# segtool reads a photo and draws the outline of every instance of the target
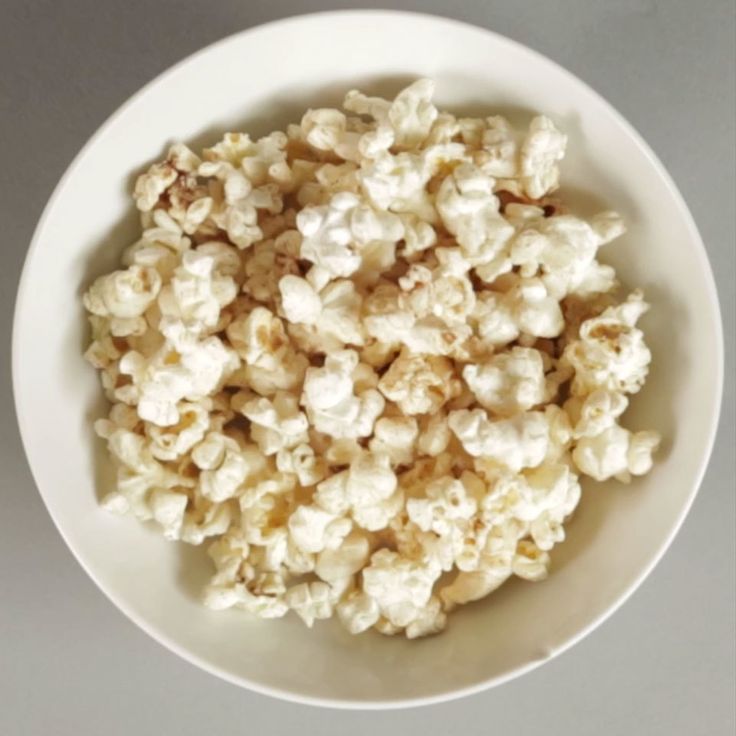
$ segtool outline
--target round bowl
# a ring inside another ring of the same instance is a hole
[[[113,603],[156,640],[193,663],[233,683],[289,700],[340,707],[387,708],[435,702],[482,690],[524,673],[552,658],[594,629],[632,593],[667,548],[690,506],[703,475],[715,433],[722,385],[722,335],[715,286],[701,239],[682,198],[660,162],[629,124],[595,92],[545,57],[493,33],[450,20],[408,13],[359,11],[321,14],[287,19],[238,34],[200,51],[158,77],[121,107],[90,140],[61,179],[36,229],[19,287],[14,324],[13,373],[18,420],[32,473],[58,529],[82,566]],[[417,642],[371,634],[351,637],[336,622],[322,622],[309,631],[294,615],[278,621],[259,621],[239,611],[213,612],[201,605],[198,594],[210,571],[203,549],[168,542],[134,519],[113,517],[100,509],[97,501],[111,486],[110,466],[102,442],[93,437],[92,422],[105,409],[96,372],[81,358],[88,332],[79,296],[94,277],[116,267],[122,248],[134,239],[138,222],[129,196],[133,178],[177,139],[202,147],[230,129],[262,134],[299,119],[305,108],[338,104],[350,87],[388,95],[419,75],[435,78],[439,106],[478,116],[498,111],[523,121],[539,110],[552,117],[569,136],[569,153],[563,164],[563,194],[583,215],[604,207],[619,209],[629,224],[628,233],[603,253],[627,286],[642,286],[653,307],[642,323],[654,355],[650,379],[627,414],[627,427],[658,429],[665,438],[652,473],[625,486],[617,483],[587,486],[565,543],[554,550],[551,576],[543,583],[510,582],[486,599],[456,611],[442,635]]]

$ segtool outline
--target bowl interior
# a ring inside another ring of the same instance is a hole
[[[442,19],[394,13],[357,13],[308,16],[266,26],[225,40],[173,68],[125,105],[96,135],[62,180],[36,232],[19,293],[14,340],[14,376],[19,420],[33,475],[63,536],[87,571],[118,606],[151,634],[182,655],[230,680],[295,699],[366,707],[416,702],[480,688],[548,659],[594,626],[632,589],[659,557],[687,510],[707,460],[719,403],[721,364],[720,327],[711,274],[701,244],[684,205],[658,163],[611,108],[572,76],[531,51],[487,32]],[[210,569],[203,549],[169,543],[134,520],[106,515],[96,501],[110,486],[110,469],[102,443],[93,437],[91,422],[104,411],[96,373],[81,359],[88,333],[79,297],[92,278],[116,266],[122,248],[135,238],[137,223],[129,195],[134,176],[176,140],[202,147],[230,128],[261,134],[300,118],[306,108],[337,104],[350,87],[390,95],[417,75],[435,78],[440,106],[475,115],[503,112],[520,121],[541,110],[555,119],[569,135],[569,153],[563,168],[564,194],[579,212],[611,207],[623,213],[630,227],[625,237],[606,248],[604,259],[616,266],[625,285],[643,287],[653,307],[643,322],[654,356],[650,380],[626,416],[627,427],[659,429],[665,441],[652,474],[629,485],[588,485],[564,543],[553,552],[553,572],[545,583],[511,582],[486,600],[457,611],[442,636],[413,642],[371,634],[351,638],[335,622],[319,623],[309,632],[299,620],[259,621],[237,612],[212,613],[197,598]]]

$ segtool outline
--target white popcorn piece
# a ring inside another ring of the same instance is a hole
[[[479,336],[484,342],[495,347],[504,345],[515,340],[523,333],[533,338],[554,338],[561,334],[566,324],[558,301],[550,295],[545,285],[540,279],[534,278],[526,279],[522,278],[517,280],[514,286],[505,292],[485,291],[480,295],[473,314]]]
[[[304,552],[311,553],[318,553],[326,549],[339,547],[342,541],[352,528],[352,523],[349,519],[336,516],[316,506],[302,505],[297,508],[289,518],[288,527],[291,538],[295,545]]]
[[[291,449],[298,445],[308,441],[307,429],[308,423],[306,416],[299,410],[298,399],[294,395],[281,391],[274,395],[273,400],[263,397],[247,401],[240,410],[243,415],[251,421],[251,436],[265,456],[272,455],[283,449]]]
[[[600,213],[591,224],[570,215],[563,215],[547,218],[541,217],[534,220],[517,234],[510,247],[510,261],[520,268],[521,275],[527,277],[540,275],[548,289],[558,300],[572,293],[585,297],[593,294],[611,291],[616,286],[615,273],[611,267],[602,265],[595,260],[599,247],[624,230],[620,216],[613,212]],[[600,233],[593,226],[598,225]]]
[[[567,345],[563,354],[563,362],[569,363],[575,371],[572,387],[572,394],[584,396],[599,387],[624,393],[637,393],[647,377],[651,354],[644,341],[643,331],[636,327],[637,320],[649,309],[640,291],[635,291],[620,305],[606,309],[601,315],[587,320],[581,325],[579,338]]]
[[[549,292],[543,282],[537,279],[522,279],[517,286],[509,292],[515,321],[520,331],[533,337],[544,338],[550,338],[557,337],[562,331],[564,327],[564,319],[558,302]]]
[[[632,433],[616,424],[613,425],[596,436],[585,436],[578,440],[572,453],[573,462],[581,472],[599,481],[604,481],[613,477],[623,482],[629,482],[631,475],[644,475],[651,469],[653,462],[651,457],[660,444],[660,437],[658,433],[650,431]]]
[[[400,304],[407,306],[419,320],[430,317],[437,318],[453,329],[456,325],[464,325],[468,317],[474,310],[476,298],[472,283],[467,275],[470,265],[459,250],[450,248],[436,248],[434,253],[440,264],[432,270],[421,264],[412,265],[404,276],[398,280],[403,293],[399,296]]]
[[[427,355],[451,355],[461,350],[463,343],[472,336],[472,328],[466,324],[454,324],[450,326],[443,320],[433,315],[418,319],[410,307],[402,297],[401,290],[392,284],[381,284],[364,300],[363,307],[365,314],[363,321],[368,335],[377,340],[393,345],[404,345],[411,353]]]
[[[401,253],[404,258],[409,258],[416,254],[427,250],[435,245],[437,241],[437,236],[435,231],[431,224],[410,213],[405,213],[400,216],[404,229],[404,244]]]
[[[168,187],[174,183],[179,175],[177,170],[169,161],[159,164],[153,164],[144,174],[140,175],[136,181],[133,195],[138,209],[145,212],[152,210]]]
[[[311,445],[305,443],[289,449],[283,448],[278,451],[276,457],[276,466],[279,471],[296,475],[299,483],[303,487],[309,487],[315,485],[324,479],[327,473],[326,463],[323,458],[318,457]]]
[[[283,312],[288,322],[312,325],[316,324],[322,311],[322,302],[318,293],[307,280],[294,275],[286,275],[279,281],[279,288],[281,295]]]
[[[363,191],[377,208],[397,213],[412,214],[433,225],[437,222],[438,216],[432,199],[426,190],[427,183],[449,162],[464,161],[468,158],[463,145],[456,143],[448,143],[429,147],[417,153],[405,151],[392,156],[389,152],[380,153],[361,166],[360,179]]]
[[[498,257],[514,233],[514,228],[500,215],[498,199],[493,194],[494,180],[472,164],[462,164],[454,169],[452,175],[445,178],[437,193],[437,208],[448,231],[455,236],[469,264],[476,266],[490,263]]]
[[[572,430],[573,436],[577,439],[584,437],[594,437],[613,426],[629,405],[628,399],[624,394],[606,389],[597,389],[584,398],[574,396],[566,402],[564,408],[570,418],[575,420],[575,424]]]
[[[314,352],[327,352],[342,349],[346,344],[361,346],[364,342],[364,332],[360,320],[360,312],[362,299],[353,282],[342,279],[330,282],[317,291],[308,280],[289,275],[282,278],[279,283],[283,311],[290,324],[290,334],[295,338],[299,336],[302,344],[307,346]],[[308,326],[300,331],[294,328],[298,325]]]
[[[509,416],[525,411],[541,403],[544,399],[545,381],[543,362],[539,352],[531,348],[515,347],[508,352],[496,355],[483,364],[468,364],[463,370],[463,378],[482,406],[498,415]]]
[[[439,595],[446,610],[450,610],[458,605],[463,605],[482,598],[488,595],[503,584],[512,574],[510,567],[501,565],[473,571],[460,571],[453,581],[440,589]]]
[[[397,488],[397,479],[391,467],[389,455],[360,454],[352,460],[350,468],[332,476],[318,485],[315,500],[318,505],[333,514],[344,514],[350,512],[355,523],[368,531],[377,531],[386,528],[403,507],[404,499],[402,491]]]
[[[553,517],[549,512],[545,512],[531,523],[530,529],[532,540],[537,547],[543,551],[549,551],[554,545],[562,542],[565,538],[564,528],[561,522]]]
[[[393,466],[410,464],[414,456],[415,443],[419,434],[419,427],[417,421],[412,417],[382,417],[375,424],[373,437],[369,443],[370,453],[388,456]]]
[[[200,176],[216,178],[221,184],[221,199],[215,206],[210,208],[208,215],[216,227],[226,232],[229,240],[241,250],[245,250],[263,237],[263,232],[258,224],[258,212],[264,210],[272,214],[280,213],[283,205],[277,184],[266,182],[269,176],[262,174],[259,163],[254,164],[253,176],[225,161],[204,161],[197,170]],[[243,158],[241,168],[246,169]],[[288,172],[283,173],[288,176]]]
[[[114,491],[105,495],[101,501],[100,504],[103,509],[111,513],[122,515],[127,514],[130,510],[130,504],[125,496],[118,492]]]
[[[361,267],[360,247],[376,242],[396,243],[403,236],[403,224],[397,216],[376,210],[361,202],[360,198],[352,193],[344,192],[334,195],[328,205],[306,207],[297,214],[297,226],[303,237],[300,253],[301,258],[306,259],[330,273],[332,277],[348,277]]]
[[[417,441],[417,448],[424,454],[430,456],[435,457],[446,451],[451,438],[452,434],[447,421],[447,416],[442,412],[435,412],[428,417],[424,423],[420,434]]]
[[[151,509],[154,520],[160,524],[165,538],[172,540],[178,539],[180,535],[180,530],[184,520],[184,515],[188,502],[188,498],[185,494],[155,489],[151,494],[150,501]]]
[[[296,612],[308,627],[312,627],[315,620],[331,618],[333,611],[333,604],[329,585],[322,582],[300,583],[288,589],[285,596],[285,600],[290,609]]]
[[[506,179],[519,177],[519,150],[518,134],[513,129],[507,119],[501,116],[492,116],[485,119],[485,125],[477,126],[483,153],[481,157],[480,166],[484,173],[491,177]],[[468,135],[467,126],[464,126],[464,137]],[[475,122],[471,120],[471,125]]]
[[[447,617],[441,606],[440,600],[433,596],[415,619],[408,624],[405,631],[408,639],[412,639],[436,634],[441,632],[445,628]]]
[[[490,421],[485,411],[480,409],[449,412],[448,423],[450,428],[460,441],[467,452],[474,457],[484,456],[504,465],[517,472],[526,467],[534,467],[542,462],[548,449],[549,441],[549,426],[543,413],[537,412],[525,412],[508,419]]]
[[[308,110],[301,120],[301,126],[306,142],[320,151],[334,151],[342,141],[346,132],[347,124],[346,116],[338,110],[326,108]]]
[[[337,613],[342,623],[349,633],[355,635],[364,632],[376,624],[380,616],[380,609],[378,604],[373,598],[362,591],[357,590],[352,592],[337,604]]]
[[[535,582],[545,579],[548,575],[550,561],[550,557],[548,553],[538,548],[532,541],[526,540],[522,540],[519,544],[517,551],[512,561],[512,571],[516,575],[530,581]]]
[[[386,617],[391,624],[403,628],[419,617],[431,598],[432,587],[440,571],[426,568],[385,548],[377,551],[371,557],[370,564],[363,569],[363,591],[377,602],[382,615]]]
[[[335,438],[353,438],[370,436],[376,419],[382,413],[385,403],[381,394],[375,389],[369,389],[356,396],[353,392],[353,381],[352,374],[358,363],[358,354],[350,349],[328,355],[322,368],[307,368],[304,381],[304,389],[301,402],[306,408],[308,418],[316,430]]]
[[[452,362],[446,358],[432,355],[425,356],[412,354],[404,350],[394,361],[378,383],[378,387],[384,396],[398,404],[403,413],[410,415],[424,414],[437,411],[449,400],[460,393],[460,385],[454,375]]]
[[[251,387],[257,392],[263,395],[271,395],[280,390],[292,390],[301,383],[308,363],[307,357],[296,352],[291,345],[281,320],[265,307],[256,307],[246,315],[240,315],[228,325],[226,332],[232,345],[245,362],[246,377]]]
[[[432,531],[441,536],[448,535],[458,521],[463,522],[468,520],[474,516],[477,506],[475,499],[467,495],[464,485],[457,479],[447,477],[431,482],[426,489],[426,498],[409,498],[406,503],[407,515],[423,532]]]
[[[182,402],[178,405],[179,420],[177,424],[169,427],[160,427],[154,424],[147,425],[146,430],[151,442],[150,446],[152,455],[159,460],[172,461],[184,455],[203,439],[209,427],[210,422],[209,407],[203,402],[198,403]],[[136,413],[135,418],[139,419]]]
[[[323,549],[318,555],[315,570],[316,574],[323,580],[330,583],[348,578],[361,570],[368,560],[370,553],[370,542],[364,534],[354,531],[344,538],[339,547]]]
[[[176,488],[182,488],[193,483],[170,470],[153,458],[143,436],[119,427],[108,436],[108,448],[117,465],[117,494],[125,499],[125,503],[116,495],[108,498],[108,505],[118,510],[126,505],[135,516],[142,520],[153,518],[149,495],[154,488],[163,491]]]
[[[235,353],[224,345],[219,338],[212,336],[200,342],[191,339],[183,333],[183,326],[172,324],[167,336],[167,343],[148,360],[135,351],[128,352],[120,359],[120,373],[131,377],[132,385],[124,387],[126,396],[131,394],[131,400],[125,403],[137,403],[138,414],[142,419],[163,427],[174,425],[180,420],[178,404],[185,399],[191,402],[197,402],[216,392],[226,377],[238,367],[239,362]]]
[[[558,131],[550,119],[544,116],[537,116],[531,121],[528,132],[521,146],[520,155],[520,167],[521,181],[524,189],[528,196],[534,199],[538,199],[557,188],[559,184],[559,170],[557,162],[564,157],[568,137]]]
[[[83,298],[84,307],[90,312],[98,316],[128,320],[140,317],[156,298],[161,288],[161,277],[155,269],[138,265],[131,265],[128,269],[111,273],[97,278]]]
[[[429,79],[419,79],[401,91],[390,106],[386,116],[394,131],[394,141],[397,146],[411,148],[420,145],[427,137],[439,111],[431,103],[435,86],[433,81]]]

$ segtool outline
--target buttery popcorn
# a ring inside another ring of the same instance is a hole
[[[522,132],[502,117],[458,118],[434,107],[434,82],[421,78],[390,101],[350,91],[341,109],[309,109],[298,123],[257,140],[236,132],[197,155],[180,142],[137,180],[132,197],[141,213],[142,235],[123,254],[121,269],[95,279],[82,299],[93,330],[85,357],[97,369],[112,407],[95,425],[116,465],[116,487],[102,502],[106,510],[156,522],[165,538],[208,546],[215,571],[202,596],[210,609],[238,608],[262,618],[278,618],[292,611],[308,625],[335,615],[352,635],[369,630],[415,638],[441,632],[454,608],[485,597],[512,576],[540,582],[549,574],[553,547],[565,540],[565,524],[581,498],[580,478],[626,481],[650,471],[660,439],[656,431],[628,429],[621,424],[630,399],[645,384],[651,357],[638,321],[649,308],[639,290],[620,301],[615,269],[598,261],[599,250],[626,230],[621,216],[609,210],[585,221],[548,197],[559,185],[567,138],[547,116],[536,116]]]

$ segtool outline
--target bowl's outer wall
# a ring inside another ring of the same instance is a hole
[[[99,130],[62,179],[36,231],[19,290],[14,331],[13,374],[21,433],[34,477],[55,522],[74,554],[105,593],[146,631],[183,656],[227,679],[261,691],[308,702],[370,707],[418,703],[477,690],[524,671],[564,649],[602,620],[632,591],[664,551],[692,502],[712,445],[722,382],[722,345],[715,289],[704,250],[686,208],[662,167],[625,122],[605,102],[571,75],[534,52],[496,35],[455,22],[425,16],[357,12],[303,17],[272,24],[226,39],[182,62],[136,95]],[[454,613],[444,635],[416,643],[370,635],[352,638],[330,622],[308,631],[293,617],[274,622],[255,621],[235,612],[212,613],[199,604],[198,593],[209,572],[203,550],[168,543],[133,521],[101,514],[96,500],[110,487],[109,467],[101,443],[93,438],[91,423],[104,410],[96,375],[81,358],[87,332],[79,297],[92,278],[114,267],[123,247],[135,239],[137,226],[129,196],[133,174],[161,156],[169,142],[180,139],[197,147],[214,142],[224,130],[235,129],[261,134],[299,119],[305,108],[337,104],[350,87],[391,94],[417,75],[436,79],[438,105],[460,112],[485,115],[501,110],[522,121],[538,110],[553,117],[569,135],[569,153],[563,168],[564,191],[579,211],[618,208],[630,224],[627,236],[607,247],[603,258],[616,265],[626,286],[643,286],[653,308],[643,322],[655,358],[650,379],[627,416],[630,427],[659,429],[665,440],[653,473],[628,485],[588,486],[564,544],[553,553],[553,574],[544,584],[511,583],[485,601]],[[243,75],[253,65],[270,70],[266,76]],[[381,23],[382,34],[366,33],[368,26]]]

